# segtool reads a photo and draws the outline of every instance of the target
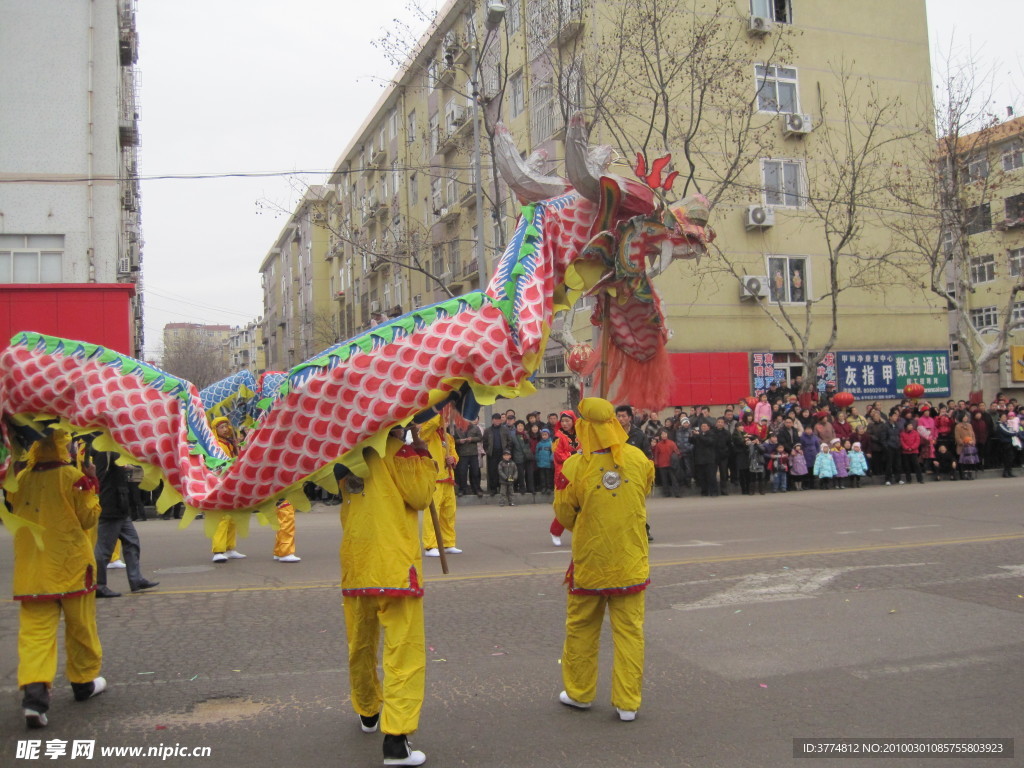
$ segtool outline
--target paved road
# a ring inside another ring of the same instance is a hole
[[[465,507],[457,525],[464,554],[451,557],[451,575],[442,577],[437,560],[427,561],[428,690],[420,731],[413,740],[433,766],[689,766],[707,768],[842,765],[834,760],[792,759],[794,737],[1014,737],[1019,757],[1006,760],[872,759],[869,766],[1024,765],[1020,692],[1024,687],[1024,533],[1020,500],[1022,480],[987,479],[969,482],[713,499],[651,500],[653,584],[648,593],[646,699],[635,723],[620,723],[608,701],[610,652],[603,653],[599,698],[590,712],[576,712],[557,704],[567,548],[552,548],[546,532],[551,510],[543,505]],[[183,531],[167,520],[141,523],[145,571],[162,584],[157,591],[98,603],[110,691],[84,705],[74,704],[65,685],[57,687],[49,729],[27,735],[16,704],[16,605],[0,605],[0,766],[27,766],[39,761],[16,758],[19,740],[95,739],[94,764],[120,766],[212,764],[227,768],[301,765],[347,767],[380,765],[380,737],[361,735],[348,701],[337,558],[340,529],[335,510],[319,507],[298,519],[300,564],[271,561],[272,531],[255,526],[240,546],[249,559],[213,566],[200,522]],[[99,758],[101,746],[211,747],[212,758]],[[10,545],[0,543],[0,573],[10,574]],[[115,588],[125,586],[122,571],[109,579]],[[65,756],[48,763],[78,764]]]

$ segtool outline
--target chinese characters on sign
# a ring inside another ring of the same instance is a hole
[[[897,399],[902,398],[902,390],[907,383],[918,383],[924,386],[926,397],[948,397],[950,393],[948,352],[943,350],[925,351],[837,352],[838,366],[837,389],[849,392],[860,399],[864,397]]]
[[[786,381],[786,370],[782,368],[775,369],[773,352],[758,352],[752,354],[752,367],[754,382],[754,394],[760,395],[767,390],[773,380],[784,385]]]

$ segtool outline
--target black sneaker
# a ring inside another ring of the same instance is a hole
[[[45,727],[48,721],[45,713],[49,710],[50,692],[45,683],[30,683],[22,687],[23,693],[22,706],[27,728],[34,729]]]
[[[383,746],[384,765],[397,766],[419,766],[425,762],[426,757],[423,752],[410,749],[406,735],[402,734],[398,735],[385,734]]]
[[[380,713],[370,716],[366,716],[360,715],[359,718],[362,732],[367,733],[372,733],[377,731],[379,725]]]

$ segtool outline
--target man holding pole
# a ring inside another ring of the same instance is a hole
[[[410,749],[407,736],[417,729],[424,696],[425,676],[425,646],[422,569],[418,513],[430,505],[438,470],[414,425],[411,445],[404,443],[404,427],[398,426],[390,431],[383,457],[370,449],[365,450],[367,477],[339,471],[343,535],[340,553],[352,701],[363,733],[384,732],[384,765],[418,766],[427,760],[423,752]],[[381,628],[384,632],[383,686],[377,671]]]
[[[596,695],[600,638],[605,608],[609,610],[614,644],[614,654],[611,699],[622,721],[634,720],[641,701],[644,655],[645,589],[649,582],[649,548],[646,530],[646,498],[654,483],[654,464],[641,450],[627,444],[628,435],[616,418],[614,406],[605,399],[590,397],[579,402],[580,419],[575,424],[581,452],[568,457],[563,465],[564,485],[555,492],[554,507],[558,521],[572,532],[572,562],[565,578],[568,584],[566,636],[562,657],[563,690],[559,698],[564,705],[589,710]]]
[[[430,557],[440,557],[440,547],[448,554],[458,554],[463,551],[456,547],[455,521],[457,504],[454,477],[454,468],[458,461],[453,437],[446,431],[444,417],[440,414],[420,425],[419,432],[437,466],[436,484],[433,499],[436,508],[442,541],[438,541],[433,525],[426,514],[423,519],[423,539],[424,555]]]

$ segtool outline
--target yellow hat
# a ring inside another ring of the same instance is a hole
[[[578,407],[582,418],[575,423],[580,445],[585,455],[599,450],[610,449],[616,463],[621,464],[622,446],[626,444],[628,436],[616,417],[614,406],[607,400],[595,397],[582,399]]]
[[[68,446],[71,440],[71,436],[67,431],[60,429],[55,429],[41,439],[33,443],[30,448],[27,463],[29,468],[41,463],[58,462],[66,463],[70,461]]]

